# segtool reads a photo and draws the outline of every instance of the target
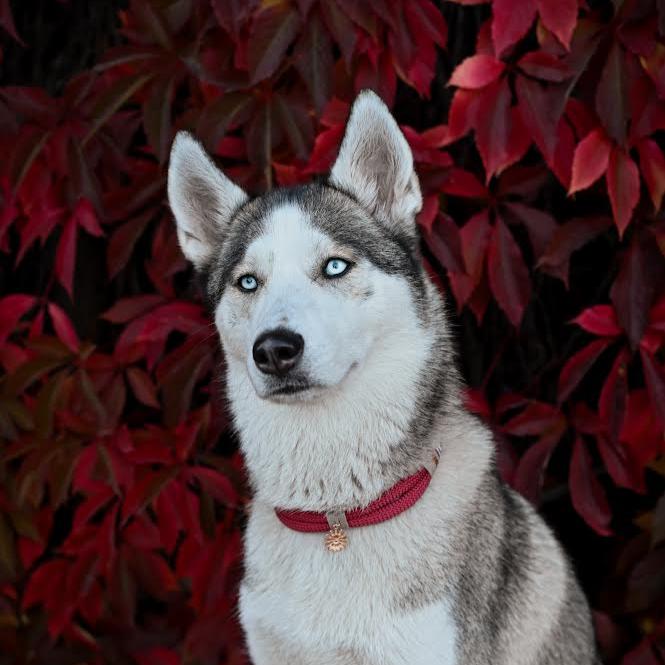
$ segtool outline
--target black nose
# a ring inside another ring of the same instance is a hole
[[[257,339],[253,347],[253,357],[256,365],[261,372],[272,375],[283,376],[296,366],[302,356],[304,347],[304,340],[302,336],[286,329],[277,329],[263,332]]]

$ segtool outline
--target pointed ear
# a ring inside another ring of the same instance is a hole
[[[168,195],[169,203],[176,220],[179,243],[186,258],[192,262],[197,269],[204,268],[223,240],[226,230],[235,210],[248,199],[246,193],[225,176],[216,166],[198,141],[185,131],[177,134],[171,151],[168,175]]]
[[[351,194],[376,217],[395,231],[407,232],[411,234],[415,233],[415,216],[422,208],[422,199],[417,176],[414,169],[412,152],[402,132],[382,100],[372,91],[367,90],[360,93],[354,102],[338,157],[331,171],[330,183]]]

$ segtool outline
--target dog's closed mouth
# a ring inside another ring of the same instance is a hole
[[[270,397],[282,395],[292,395],[307,391],[315,386],[308,383],[299,383],[297,384],[291,384],[282,386],[271,391],[267,396]]]

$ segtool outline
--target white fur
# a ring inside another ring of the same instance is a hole
[[[430,486],[419,502],[406,512],[389,521],[368,528],[351,530],[349,548],[339,555],[332,555],[323,548],[323,534],[304,534],[288,530],[277,519],[271,505],[260,500],[254,502],[246,536],[246,556],[251,588],[242,587],[240,606],[242,622],[247,627],[251,655],[257,665],[282,662],[269,652],[282,642],[290,645],[289,654],[310,654],[300,662],[312,665],[335,663],[361,663],[365,665],[456,665],[455,598],[447,598],[418,610],[404,610],[395,606],[395,592],[408,581],[409,570],[426,556],[433,543],[443,551],[455,549],[455,520],[464,510],[481,481],[492,457],[492,444],[483,428],[470,416],[448,424],[448,430],[432,432],[433,440],[445,439],[447,444]]]
[[[247,196],[243,190],[230,180],[217,168],[198,142],[186,132],[178,132],[172,148],[168,176],[168,198],[177,223],[177,236],[184,255],[198,268],[204,267],[210,258],[215,246],[214,238],[221,235],[234,210],[247,200]]]
[[[353,194],[361,204],[391,227],[405,229],[412,233],[414,215],[422,208],[422,198],[417,177],[414,170],[412,153],[404,136],[388,109],[378,96],[370,91],[365,91],[358,96],[353,106],[339,154],[331,172],[331,182],[342,189]]]

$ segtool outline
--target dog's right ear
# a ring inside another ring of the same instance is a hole
[[[181,248],[186,258],[192,262],[197,269],[202,269],[209,263],[213,253],[223,240],[228,225],[234,213],[248,198],[246,193],[223,174],[212,161],[199,142],[186,132],[181,131],[177,134],[171,151],[168,175],[168,199],[177,223],[177,234]]]

